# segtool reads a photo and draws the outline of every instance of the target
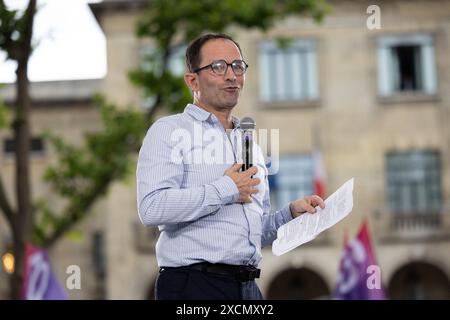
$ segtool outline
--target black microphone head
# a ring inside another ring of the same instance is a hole
[[[241,119],[240,124],[241,129],[246,130],[255,129],[255,125],[256,125],[254,120],[250,117],[245,117]]]

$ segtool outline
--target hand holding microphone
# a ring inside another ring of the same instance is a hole
[[[237,163],[227,170],[225,171],[225,175],[230,176],[238,187],[240,195],[238,202],[244,203],[248,203],[252,202],[251,195],[260,191],[254,187],[262,181],[258,178],[252,178],[257,172],[257,167],[253,167],[253,141],[254,139],[253,134],[255,127],[255,121],[249,117],[245,117],[240,121],[240,125],[242,136],[242,155],[243,163]],[[242,168],[242,172],[238,171]]]
[[[244,163],[237,163],[225,171],[225,175],[228,175],[235,183],[238,188],[240,196],[238,202],[244,203],[248,203],[252,202],[251,195],[258,192],[258,189],[254,187],[261,182],[259,178],[251,178],[251,176],[257,173],[257,167],[252,167],[247,170],[243,172],[239,172]]]
[[[242,134],[242,157],[244,164],[242,170],[245,171],[249,169],[249,168],[253,166],[253,145],[254,137],[253,137],[255,126],[255,122],[252,118],[248,117],[244,117],[240,122],[240,126]]]

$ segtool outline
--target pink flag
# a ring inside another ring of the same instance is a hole
[[[313,152],[314,172],[313,182],[314,186],[314,191],[313,193],[323,198],[325,197],[325,171],[322,156],[321,151],[317,146]]]
[[[371,243],[367,221],[365,220],[356,238],[344,244],[344,251],[341,259],[336,290],[333,296],[337,299],[354,300],[377,300],[386,298],[381,281],[381,269],[376,263],[374,254]]]
[[[67,294],[57,279],[51,267],[48,255],[46,251],[40,248],[30,245],[26,245],[25,264],[25,270],[22,291],[22,299],[31,300],[63,300],[68,298]]]

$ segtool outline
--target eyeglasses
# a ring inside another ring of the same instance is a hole
[[[222,60],[216,60],[218,61],[214,61],[210,64],[193,70],[194,73],[197,73],[202,70],[207,68],[211,68],[211,69],[214,73],[219,75],[223,75],[227,72],[228,66],[232,66],[231,67],[235,75],[238,76],[243,75],[246,71],[248,67],[248,66],[246,62],[242,60],[235,60],[231,63],[227,63],[226,61]]]

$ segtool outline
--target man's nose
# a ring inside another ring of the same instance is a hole
[[[228,66],[224,75],[225,76],[225,80],[235,81],[236,80],[236,76],[231,66]]]

